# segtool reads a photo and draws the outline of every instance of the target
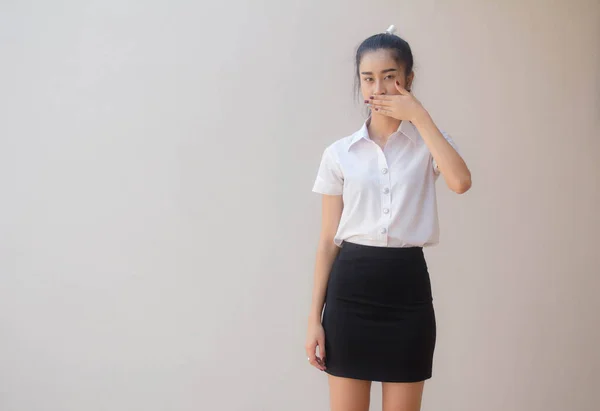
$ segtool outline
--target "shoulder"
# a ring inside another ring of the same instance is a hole
[[[326,146],[323,153],[329,155],[334,158],[338,159],[345,153],[347,153],[350,146],[354,139],[355,135],[356,134],[353,134],[340,138],[331,142]]]

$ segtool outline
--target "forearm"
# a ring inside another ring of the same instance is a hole
[[[321,322],[321,316],[325,301],[326,290],[332,265],[340,249],[337,245],[335,245],[332,239],[324,238],[320,239],[316,255],[316,260],[314,274],[312,299],[309,317],[309,322]]]
[[[471,174],[466,164],[462,158],[452,146],[444,137],[435,124],[433,120],[427,111],[423,108],[413,122],[428,147],[440,170],[449,188],[458,193],[465,193],[471,186]]]

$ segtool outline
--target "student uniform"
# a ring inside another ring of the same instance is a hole
[[[433,357],[436,339],[436,324],[431,285],[423,248],[439,243],[439,233],[435,184],[440,174],[436,163],[416,127],[408,121],[402,121],[398,129],[389,138],[383,149],[370,139],[368,132],[369,118],[358,131],[325,147],[312,192],[342,196],[344,205],[334,243],[341,248],[332,266],[328,282],[322,321],[325,332],[326,372],[332,375],[363,380],[387,382],[414,382],[431,378]],[[448,133],[442,131],[444,138],[458,151],[456,144]]]

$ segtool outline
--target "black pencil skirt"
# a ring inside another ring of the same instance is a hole
[[[422,247],[399,248],[372,246],[344,242],[332,266],[327,288],[322,322],[325,332],[326,372],[335,376],[381,382],[416,382],[431,378],[433,357],[436,339],[436,323],[430,279]]]

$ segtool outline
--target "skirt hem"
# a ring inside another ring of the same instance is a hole
[[[341,372],[331,371],[327,369],[323,371],[329,375],[337,377],[353,379],[357,380],[387,383],[408,383],[425,381],[432,378],[432,374],[430,373],[425,375],[421,377],[406,378],[377,378],[373,376],[370,377],[366,376],[349,375],[349,374]]]

